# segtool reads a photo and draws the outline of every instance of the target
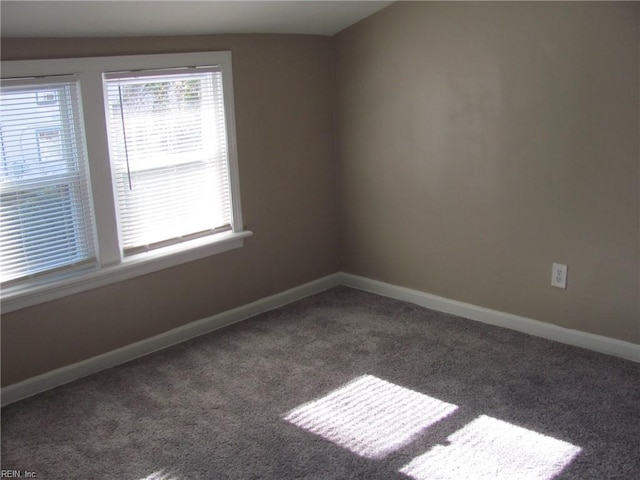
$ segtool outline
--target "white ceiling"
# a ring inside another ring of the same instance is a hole
[[[392,1],[219,1],[215,0],[181,1],[138,0],[134,1],[61,1],[57,0],[27,1],[0,0],[1,33],[2,37],[54,37],[109,36],[184,35],[222,33],[288,33],[332,35],[389,5]]]

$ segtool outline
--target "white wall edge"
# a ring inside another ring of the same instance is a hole
[[[640,345],[599,335],[569,329],[555,325],[458,301],[363,277],[345,273],[341,273],[340,282],[343,285],[387,297],[405,301],[438,311],[505,328],[570,345],[580,347],[640,363]]]
[[[4,406],[34,395],[138,358],[247,319],[331,288],[340,285],[340,274],[336,273],[304,284],[233,309],[202,319],[190,323],[163,333],[94,357],[63,367],[45,373],[5,387],[1,391],[1,405]]]

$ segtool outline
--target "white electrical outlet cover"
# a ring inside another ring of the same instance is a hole
[[[551,285],[558,288],[566,289],[567,271],[567,265],[562,264],[558,263],[552,263],[552,270]]]

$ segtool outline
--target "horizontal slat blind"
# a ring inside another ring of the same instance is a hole
[[[108,122],[111,160],[113,165],[120,226],[121,244],[126,255],[190,239],[198,235],[212,234],[231,228],[231,197],[221,72],[214,67],[189,69],[171,73],[155,71],[105,75],[108,109]]]
[[[0,90],[0,170],[1,218],[0,235],[1,279],[3,283],[29,278],[35,275],[67,268],[95,260],[95,247],[87,162],[78,83],[75,78],[53,78],[46,79],[3,80]]]

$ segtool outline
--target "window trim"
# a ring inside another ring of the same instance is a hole
[[[227,51],[177,54],[162,54],[17,61],[2,62],[2,77],[37,77],[75,74],[79,78],[82,102],[82,117],[84,121],[94,216],[97,233],[97,265],[78,272],[62,272],[3,289],[1,293],[2,312],[9,312],[175,266],[243,246],[243,240],[253,233],[243,229],[238,170],[231,54]],[[132,256],[124,256],[119,241],[114,185],[109,154],[105,109],[103,75],[109,72],[180,68],[203,65],[220,65],[222,73],[229,161],[229,171],[232,205],[232,231],[204,237]]]

